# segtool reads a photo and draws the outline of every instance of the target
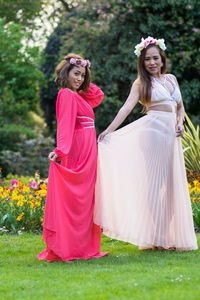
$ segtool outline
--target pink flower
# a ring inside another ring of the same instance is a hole
[[[76,59],[75,58],[71,58],[70,60],[70,64],[76,64]]]
[[[35,189],[37,188],[37,183],[35,182],[31,182],[29,185],[29,187],[31,187]]]
[[[86,60],[88,66],[90,69],[91,64],[89,60]]]
[[[193,33],[194,32],[198,32],[200,30],[197,28],[192,28]]]
[[[11,180],[12,187],[17,187],[18,181],[16,180]]]
[[[13,187],[8,187],[8,188],[11,192],[13,189]]]

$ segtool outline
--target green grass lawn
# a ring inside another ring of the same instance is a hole
[[[146,250],[140,252],[137,247],[123,242],[112,240],[103,236],[102,239],[102,251],[110,250],[110,255],[98,259],[73,261],[69,263],[59,262],[48,263],[36,260],[36,254],[44,249],[44,244],[41,240],[41,235],[24,234],[18,236],[12,235],[6,235],[0,236],[0,300],[37,299],[37,300],[64,299],[141,299],[185,299],[189,300],[194,299],[200,299],[200,250],[187,252],[163,252]],[[200,234],[197,234],[198,240],[200,246]]]

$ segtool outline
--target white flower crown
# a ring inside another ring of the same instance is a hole
[[[152,44],[159,46],[159,48],[163,50],[163,51],[166,50],[165,42],[164,39],[155,39],[152,37],[148,36],[146,39],[142,38],[140,43],[135,46],[135,50],[134,52],[137,57],[139,57],[141,53],[141,51],[149,45]]]

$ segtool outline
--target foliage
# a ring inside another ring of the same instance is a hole
[[[0,151],[10,149],[8,150],[15,151],[19,151],[21,145],[19,145],[19,144],[21,140],[21,136],[28,139],[32,139],[36,137],[36,133],[31,128],[22,126],[23,125],[8,124],[7,125],[3,125],[0,129],[0,138],[1,142],[0,147]]]
[[[47,138],[42,135],[42,133],[37,133],[37,137],[33,139],[29,139],[24,135],[20,135],[20,141],[16,145],[18,151],[10,150],[4,150],[0,151],[0,165],[3,170],[3,174],[5,177],[8,173],[26,175],[32,175],[38,169],[42,177],[47,177],[48,174],[49,164],[47,157],[49,152],[54,148],[54,140],[48,136]]]
[[[44,61],[41,67],[41,69],[45,76],[46,82],[46,86],[42,87],[41,90],[40,94],[41,98],[41,108],[43,109],[45,118],[50,130],[52,130],[54,121],[55,121],[55,104],[57,96],[57,89],[53,76],[60,52],[61,43],[62,43],[61,37],[64,33],[64,29],[61,23],[56,27],[56,28],[54,32],[50,37],[47,44],[46,48],[44,49],[43,56],[43,61]]]
[[[39,0],[33,0],[29,1],[25,0],[16,1],[8,0],[1,0],[0,3],[0,18],[5,18],[5,19],[7,23],[13,21],[11,22],[19,23],[25,25],[29,25],[34,22],[33,21],[39,14],[42,9],[42,4],[47,1]]]
[[[3,186],[8,187],[10,186],[11,180],[13,180],[13,178],[18,181],[21,182],[23,183],[21,184],[29,185],[32,180],[33,182],[33,178],[30,178],[30,176],[17,175],[17,174],[14,175],[10,173],[11,174],[9,174],[3,179],[4,181]],[[40,178],[40,176],[38,172],[37,173],[36,171],[35,176],[38,182],[38,178]]]
[[[25,45],[24,41],[28,34],[23,31],[21,25],[13,23],[6,24],[4,19],[0,19],[0,37],[1,41],[0,48],[0,60],[1,64],[0,85],[0,137],[1,141],[0,152],[0,164],[4,170],[4,175],[10,172],[14,173],[19,172],[23,174],[31,174],[37,170],[40,162],[43,169],[43,174],[47,175],[47,168],[46,157],[44,160],[44,153],[47,149],[47,147],[42,151],[41,146],[47,142],[47,138],[40,142],[40,136],[34,130],[34,124],[33,119],[30,115],[30,111],[38,111],[37,105],[39,98],[39,83],[44,83],[42,72],[39,69],[39,48]],[[38,153],[42,157],[37,158]],[[34,149],[31,148],[33,145]]]
[[[195,128],[187,114],[186,117],[187,125],[185,125],[185,131],[184,135],[182,139],[182,143],[184,148],[184,154],[185,162],[187,170],[191,171],[196,171],[200,177],[200,142],[199,129],[199,125],[197,125],[197,128]]]
[[[191,115],[196,115],[200,114],[200,108],[198,104],[200,97],[200,28],[200,8],[197,0],[184,1],[164,0],[146,0],[140,1],[130,0],[126,1],[116,0],[107,1],[103,0],[98,1],[94,0],[90,0],[85,2],[79,1],[79,5],[74,9],[74,13],[68,16],[64,23],[66,29],[60,54],[60,59],[68,52],[72,51],[86,56],[92,63],[92,71],[93,81],[101,87],[108,99],[96,111],[98,122],[95,123],[100,131],[105,127],[114,116],[116,112],[116,98],[122,104],[127,97],[130,90],[131,84],[137,76],[136,63],[136,58],[134,54],[134,46],[140,41],[141,37],[145,37],[149,35],[159,38],[165,38],[167,46],[166,54],[169,56],[169,71],[176,75],[180,84],[186,109]],[[51,108],[55,106],[55,100],[47,104],[54,115],[56,111]],[[125,123],[130,122],[140,115],[130,115]],[[135,110],[137,114],[142,108],[139,107]],[[107,114],[108,118],[101,117],[103,113]],[[56,50],[54,56],[58,58]],[[107,102],[111,104],[108,108]]]
[[[33,232],[37,230],[41,230],[41,226],[43,221],[43,215],[46,195],[47,187],[47,180],[40,180],[40,175],[37,171],[35,174],[35,178],[20,176],[9,174],[5,179],[0,181],[0,227],[2,232],[16,232],[20,230],[29,231]],[[193,217],[196,231],[200,231],[200,176],[198,176],[196,172],[190,173],[188,171],[188,185],[190,194],[193,213]],[[1,174],[1,168],[0,171]]]
[[[7,187],[3,186],[0,187],[0,227],[5,229],[3,231],[5,232],[6,230],[15,232],[19,231],[30,231],[35,232],[42,229],[44,209],[44,205],[47,191],[47,182],[40,180],[39,176],[36,172],[35,179],[31,178],[29,185],[24,184],[16,179],[11,180],[11,186]]]
[[[0,18],[0,38],[1,42],[0,47],[0,61],[1,65],[0,84],[0,125],[14,122],[15,123],[25,124],[28,118],[28,111],[36,109],[36,104],[39,97],[39,87],[38,83],[43,81],[43,76],[39,69],[39,50],[37,47],[23,46],[23,39],[28,35],[21,31],[21,26],[13,23],[5,24],[4,20]]]
[[[196,171],[191,172],[187,171],[187,174],[188,184],[191,200],[193,215],[194,225],[196,230],[199,231],[200,231],[200,175],[198,175]]]

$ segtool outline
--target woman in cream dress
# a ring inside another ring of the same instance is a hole
[[[140,249],[145,249],[157,247],[163,249],[192,250],[198,249],[194,230],[190,198],[187,183],[181,140],[183,132],[184,108],[178,84],[174,75],[166,73],[166,56],[164,50],[166,49],[163,38],[159,40],[149,37],[136,46],[135,53],[138,57],[138,79],[134,82],[129,96],[113,121],[99,137],[98,164],[94,218],[94,222],[103,228],[103,233],[112,238],[138,245]],[[119,126],[131,112],[139,100],[148,114],[138,120],[116,131]]]

